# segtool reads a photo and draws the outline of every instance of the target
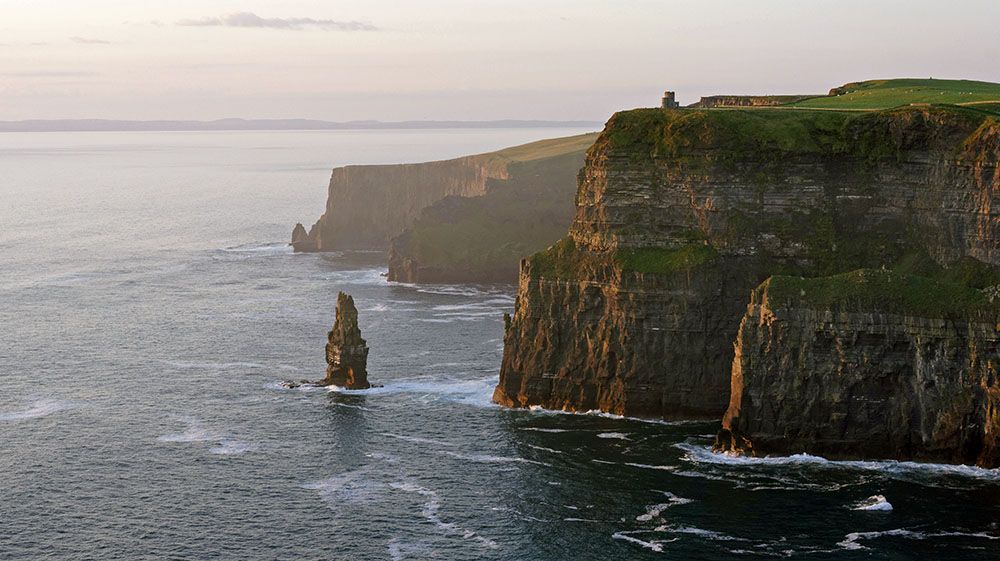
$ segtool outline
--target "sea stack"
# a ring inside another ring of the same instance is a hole
[[[328,366],[324,385],[332,385],[349,389],[366,389],[372,387],[367,378],[366,364],[369,350],[358,326],[358,312],[353,299],[350,295],[340,292],[337,299],[335,323],[328,335],[328,342],[326,346],[326,359]]]
[[[301,223],[297,223],[292,232],[290,245],[292,245],[295,252],[312,252],[317,251],[318,247],[314,237],[309,234]]]

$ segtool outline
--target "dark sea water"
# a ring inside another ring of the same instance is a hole
[[[466,154],[578,130],[320,132],[0,134],[0,560],[329,560],[412,560],[807,559],[1000,559],[1000,472],[973,468],[875,462],[830,462],[810,456],[746,461],[708,453],[716,423],[662,424],[603,416],[503,410],[489,402],[501,355],[502,313],[513,309],[513,286],[405,286],[385,283],[383,256],[373,253],[293,255],[284,243],[294,222],[314,220],[323,209],[329,167],[350,163],[417,161]],[[360,393],[281,389],[280,380],[323,377],[323,347],[339,289],[354,295],[371,352],[370,377],[385,386]],[[863,510],[858,506],[873,495],[884,495],[893,510]]]

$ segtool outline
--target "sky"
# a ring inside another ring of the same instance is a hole
[[[905,77],[964,78],[1000,82],[1000,0],[711,0],[463,0],[288,0],[278,1],[174,0],[0,0],[0,120],[87,118],[147,119],[287,118],[408,120],[575,119],[602,121],[618,109],[657,105],[664,89],[674,89],[683,104],[711,94],[823,93],[841,83],[874,78]]]

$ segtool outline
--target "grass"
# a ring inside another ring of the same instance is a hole
[[[641,248],[619,249],[613,253],[614,262],[622,271],[664,275],[690,271],[713,261],[717,254],[714,248],[703,243],[692,243],[684,246],[669,248]],[[561,279],[577,279],[588,265],[599,266],[606,263],[605,256],[578,249],[573,239],[567,236],[545,250],[530,256],[532,276],[536,278]]]
[[[950,104],[954,105],[988,103],[1000,103],[1000,84],[987,82],[964,80],[916,79],[889,79],[867,81],[848,84],[834,90],[838,95],[812,98],[790,104],[786,107],[853,110],[872,110],[885,109],[914,104]]]
[[[617,263],[624,271],[659,274],[668,274],[684,271],[689,271],[710,261],[718,254],[712,246],[701,243],[693,243],[679,248],[650,248],[622,249],[616,252],[615,258]]]
[[[587,256],[586,252],[578,251],[573,238],[565,237],[546,249],[535,254],[530,257],[531,273],[534,278],[559,279],[574,279],[579,278],[580,270],[584,264],[583,260]]]
[[[573,136],[542,140],[522,145],[506,148],[490,154],[512,162],[523,162],[543,159],[575,152],[582,152],[591,146],[600,133],[594,132]]]
[[[892,313],[930,318],[965,319],[988,316],[994,319],[1000,311],[1000,299],[993,301],[983,291],[963,284],[889,270],[861,269],[828,277],[810,278],[787,276],[775,276],[764,282],[771,308],[802,307],[819,310]]]
[[[687,173],[709,172],[717,165],[746,171],[746,164],[752,164],[759,183],[777,184],[787,168],[801,156],[853,160],[863,168],[888,159],[903,159],[907,151],[925,149],[951,134],[970,135],[986,121],[997,118],[997,114],[974,106],[906,107],[870,112],[820,111],[792,111],[780,108],[718,109],[639,109],[615,113],[594,146],[605,147],[634,160],[664,158],[667,165]]]
[[[616,149],[645,151],[650,149],[659,155],[676,157],[705,150],[718,150],[720,155],[734,155],[765,150],[780,153],[819,153],[830,149],[828,145],[836,139],[852,115],[838,112],[793,112],[772,108],[725,110],[678,110],[640,109],[616,113],[607,125],[605,134],[608,142]]]

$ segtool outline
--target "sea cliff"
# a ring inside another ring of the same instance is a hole
[[[735,341],[751,290],[772,275],[825,276],[866,267],[893,267],[918,255],[943,268],[968,257],[987,265],[1000,265],[1000,176],[997,171],[1000,131],[996,115],[974,109],[926,106],[871,112],[807,111],[782,109],[684,110],[643,109],[617,113],[589,151],[577,190],[575,219],[565,240],[522,261],[515,311],[506,329],[504,358],[494,400],[504,405],[575,410],[598,409],[620,414],[662,418],[720,418],[728,406]]]
[[[292,244],[297,251],[364,250],[388,250],[389,280],[403,282],[516,282],[519,258],[541,250],[560,238],[573,219],[577,173],[583,164],[585,151],[598,136],[594,133],[535,142],[490,153],[443,161],[412,164],[344,167],[333,170],[325,214],[308,230],[297,224],[292,233]]]
[[[732,398],[716,443],[716,450],[754,455],[810,453],[832,458],[872,457],[973,464],[989,467],[1000,466],[1000,381],[998,377],[1000,301],[995,289],[985,291],[935,279],[881,270],[861,270],[837,276],[813,279],[773,277],[754,290],[736,340],[732,374]]]
[[[310,229],[305,240],[313,244],[304,249],[308,251],[329,251],[349,249],[364,250],[383,250],[388,248],[390,240],[411,225],[423,209],[448,196],[478,196],[485,193],[487,179],[492,178],[504,179],[508,176],[504,163],[487,155],[476,155],[449,160],[410,164],[374,165],[355,165],[335,168],[332,172],[328,190],[326,211]]]

